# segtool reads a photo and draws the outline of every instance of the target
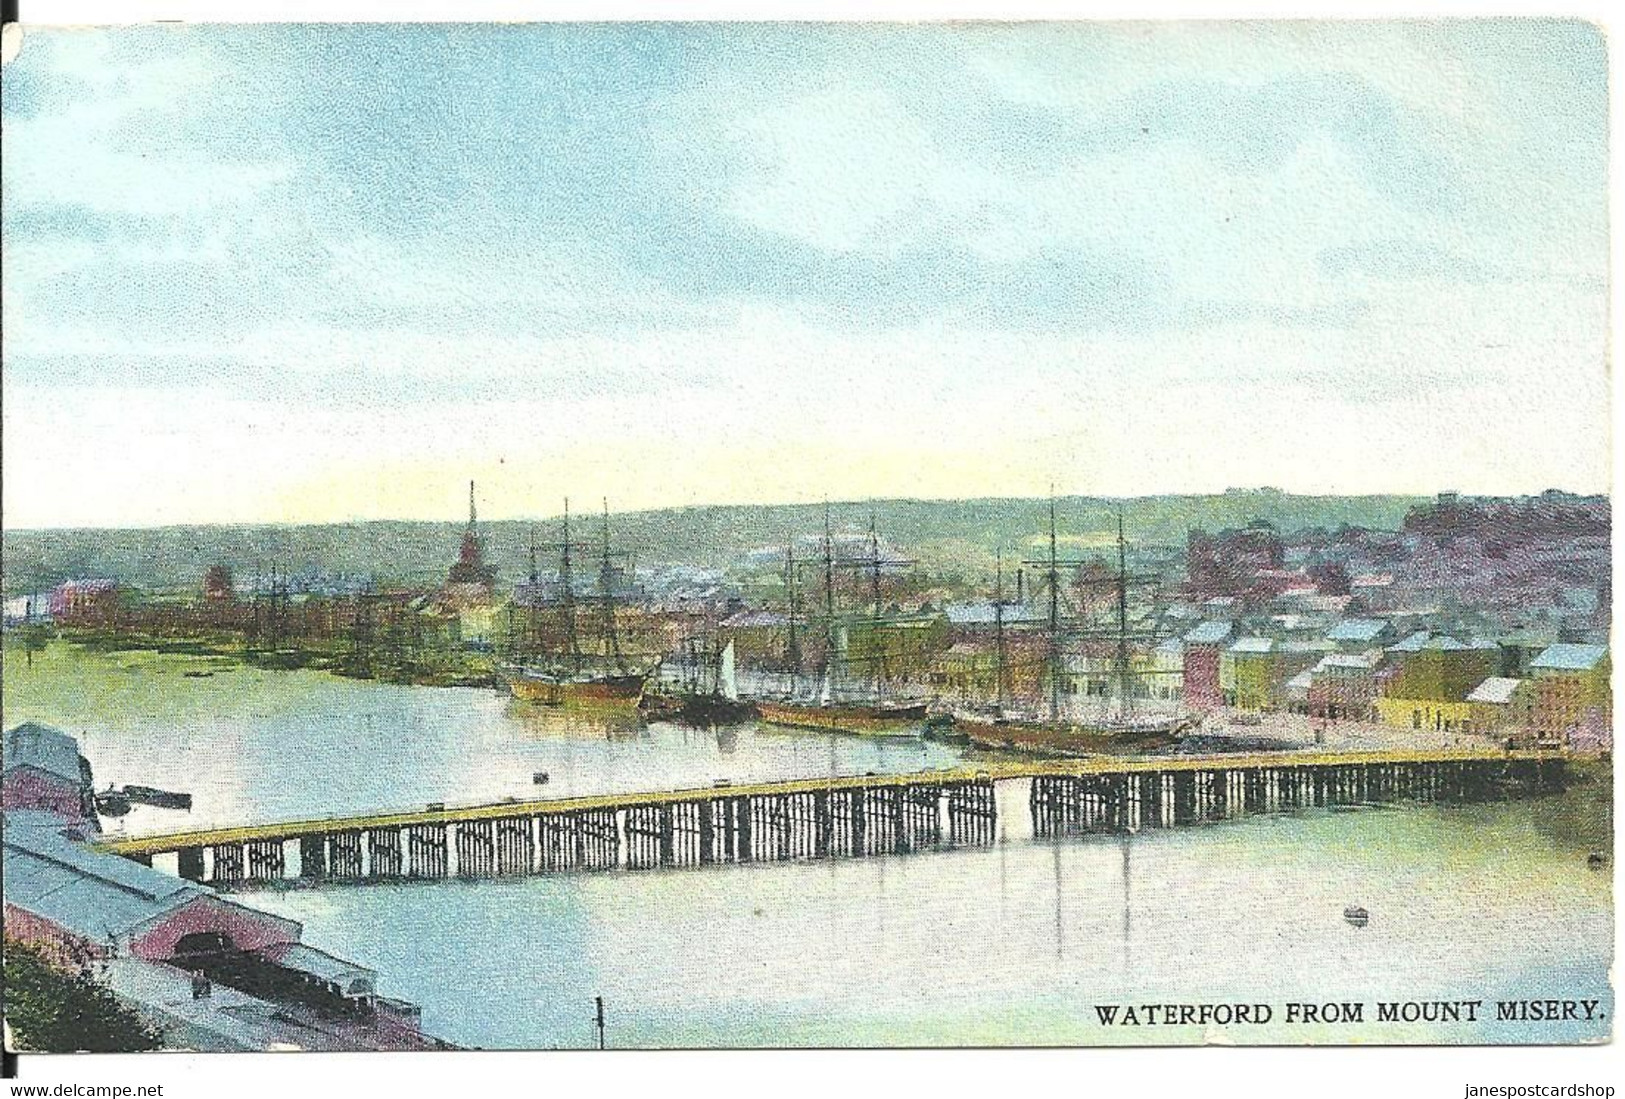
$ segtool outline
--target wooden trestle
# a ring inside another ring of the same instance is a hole
[[[261,884],[288,879],[333,882],[489,877],[623,868],[637,870],[735,863],[891,855],[994,843],[997,817],[995,782],[1029,780],[1033,833],[1042,838],[1184,826],[1253,814],[1394,801],[1467,801],[1538,794],[1562,789],[1565,761],[1550,752],[1443,751],[1342,754],[1319,753],[1040,761],[990,764],[985,769],[860,776],[452,808],[101,840],[101,848],[149,863],[156,854],[175,854],[181,877],[225,886]]]

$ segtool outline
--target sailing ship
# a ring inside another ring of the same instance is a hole
[[[1170,713],[1136,713],[1132,682],[1138,673],[1131,670],[1128,590],[1135,581],[1127,571],[1127,545],[1121,511],[1118,516],[1116,573],[1088,583],[1108,583],[1115,591],[1115,621],[1112,683],[1115,689],[1105,712],[1087,716],[1077,715],[1062,700],[1064,628],[1060,590],[1061,567],[1082,564],[1063,561],[1058,556],[1054,499],[1049,510],[1049,551],[1047,559],[1027,563],[1046,569],[1049,604],[1045,675],[1049,690],[1047,715],[1012,706],[1005,620],[1002,556],[998,562],[995,585],[996,699],[993,707],[956,709],[953,728],[977,747],[1070,756],[1151,752],[1172,747],[1185,732],[1200,724],[1200,715],[1181,710]]]
[[[571,541],[568,504],[565,500],[558,581],[559,610],[563,621],[564,651],[545,660],[509,665],[502,669],[509,691],[516,699],[552,706],[637,708],[656,662],[638,661],[623,652],[617,627],[614,590],[616,571],[610,539],[607,500],[604,509],[600,566],[596,598],[599,609],[599,653],[585,652],[580,643],[574,583],[572,550],[581,547]],[[532,599],[538,590],[533,545],[531,577]]]
[[[641,707],[646,716],[662,718],[701,728],[740,723],[757,715],[756,705],[739,697],[735,648],[732,640],[708,655],[698,640],[690,639],[678,689],[645,694]]]
[[[850,683],[851,658],[843,655],[835,598],[836,557],[829,510],[826,505],[822,551],[825,637],[818,669],[810,685],[816,692],[810,697],[801,696],[800,650],[796,632],[799,608],[793,551],[786,555],[786,581],[790,602],[788,647],[792,671],[790,693],[786,697],[757,699],[756,708],[763,721],[780,726],[872,736],[919,736],[927,716],[927,700],[887,696],[889,676],[889,654],[882,649],[882,627],[887,621],[882,613],[880,577],[883,565],[875,523],[871,518],[869,534],[870,557],[856,565],[869,571],[872,611],[869,622],[875,649],[865,659],[871,673],[865,686]]]

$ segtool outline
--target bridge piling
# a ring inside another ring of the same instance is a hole
[[[410,878],[435,879],[447,877],[449,867],[449,860],[447,826],[441,822],[406,826],[402,828],[406,859],[406,876]]]
[[[738,835],[737,860],[741,862],[753,861],[753,849],[751,799],[747,797],[733,798],[734,814],[737,825]]]
[[[367,831],[367,858],[366,877],[374,879],[390,879],[404,876],[404,867],[402,830],[398,828],[374,828]],[[358,858],[355,876],[362,877]]]
[[[313,834],[299,837],[299,846],[300,878],[308,880],[318,880],[327,876],[326,842],[327,838],[324,834]]]
[[[244,880],[244,845],[238,843],[214,844],[211,849],[212,863],[209,881],[230,884]]]
[[[282,879],[285,868],[285,853],[284,842],[279,840],[259,840],[247,842],[244,846],[246,868],[244,880],[261,883]]]
[[[1113,759],[988,764],[992,772],[939,772],[762,783],[740,788],[606,796],[384,814],[327,821],[209,829],[155,837],[101,837],[96,844],[142,862],[173,851],[180,877],[228,887],[269,883],[292,875],[309,882],[476,877],[589,869],[683,867],[721,862],[867,856],[993,842],[997,819],[996,781],[1028,780],[1034,837],[1127,832],[1314,806],[1498,799],[1556,793],[1566,785],[1565,761],[1548,753],[1446,750],[1336,754],[1304,752],[1199,758]]]
[[[535,854],[536,847],[534,825],[530,817],[500,818],[496,823],[495,874],[500,875],[523,875],[536,873]]]
[[[997,812],[994,788],[990,778],[950,785],[947,792],[947,806],[951,842],[956,845],[990,843],[993,838]]]

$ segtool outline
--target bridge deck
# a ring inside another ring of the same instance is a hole
[[[1067,777],[1164,772],[1346,766],[1365,764],[1412,764],[1553,758],[1550,752],[1447,748],[1358,752],[1289,752],[1123,758],[1107,757],[995,762],[960,768],[887,774],[852,775],[710,786],[666,791],[610,793],[579,797],[506,801],[465,806],[376,813],[102,839],[95,845],[104,850],[126,856],[144,856],[209,845],[292,839],[301,836],[417,825],[632,808],[755,796],[784,795],[822,791],[1042,777]]]

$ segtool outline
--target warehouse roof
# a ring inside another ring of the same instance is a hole
[[[17,726],[5,732],[4,755],[4,770],[8,772],[20,766],[29,766],[75,783],[81,782],[78,745],[74,738],[50,726],[29,722]]]
[[[1275,643],[1271,638],[1246,637],[1236,640],[1230,647],[1228,651],[1242,653],[1269,653],[1274,649]]]
[[[1466,701],[1495,704],[1508,704],[1523,681],[1517,678],[1491,677],[1486,679],[1467,695]]]
[[[1388,628],[1386,623],[1380,620],[1365,618],[1351,618],[1339,622],[1328,631],[1327,638],[1333,641],[1370,642],[1379,636]]]
[[[1607,648],[1601,645],[1564,643],[1549,646],[1531,663],[1530,668],[1572,671],[1586,671],[1595,667],[1607,654]]]
[[[94,851],[70,836],[60,816],[38,811],[13,811],[5,814],[4,900],[95,942],[128,932],[212,890],[118,856]]]
[[[299,942],[274,943],[255,952],[278,965],[339,985],[343,992],[353,995],[370,995],[375,991],[376,971],[367,968]]]
[[[41,811],[23,810],[5,812],[3,888],[5,900],[90,941],[102,943],[128,934],[201,897],[214,897],[217,903],[241,907],[220,897],[209,887],[167,874],[135,861],[88,847],[59,816]],[[282,917],[256,912],[255,918],[285,925],[296,938],[301,925]]]
[[[1191,644],[1217,644],[1227,639],[1232,631],[1232,623],[1225,621],[1207,621],[1196,626],[1184,635],[1184,640]]]
[[[1316,668],[1328,668],[1333,667],[1360,670],[1372,670],[1377,662],[1369,654],[1329,654],[1320,661]]]
[[[951,625],[991,625],[996,623],[1001,616],[993,601],[947,604],[942,611]],[[1037,621],[1037,614],[1026,605],[1005,601],[1001,617],[1005,623]]]

